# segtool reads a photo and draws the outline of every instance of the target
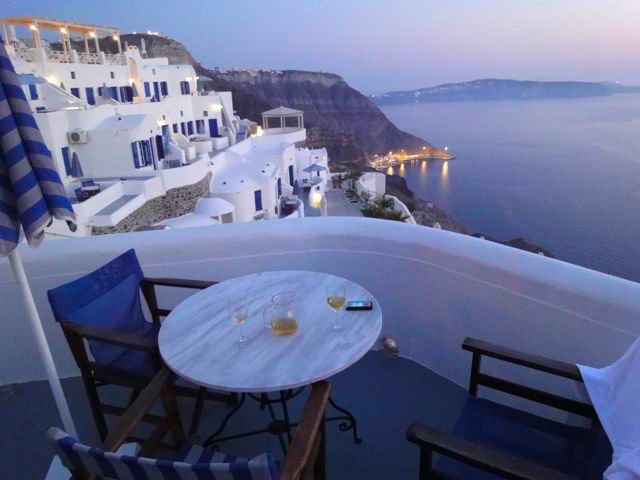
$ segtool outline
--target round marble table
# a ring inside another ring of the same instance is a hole
[[[382,313],[378,302],[367,290],[355,283],[340,277],[317,272],[303,271],[275,271],[248,275],[224,281],[191,296],[172,311],[162,324],[158,338],[159,350],[168,367],[181,377],[210,389],[243,393],[283,391],[307,385],[330,377],[354,364],[370,350],[380,335],[382,324]],[[262,314],[271,303],[272,296],[285,291],[294,291],[298,331],[290,336],[277,336],[267,327]],[[332,283],[345,285],[347,300],[371,300],[374,309],[368,311],[344,311],[339,312],[342,331],[333,331],[334,315],[326,303],[326,286]],[[240,327],[231,320],[227,306],[228,298],[244,298],[250,300],[249,316],[243,328],[248,341],[242,345],[238,343]]]

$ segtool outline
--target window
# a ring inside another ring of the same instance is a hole
[[[76,73],[73,71],[70,72],[71,78],[72,79],[76,79]]]
[[[98,96],[103,96],[103,87],[99,87],[97,88],[98,92]]]
[[[86,90],[86,94],[87,102],[91,105],[95,105],[95,100],[94,91],[93,87],[86,87],[85,92]]]
[[[113,79],[115,78],[114,72],[112,70],[110,73],[110,78]]]
[[[76,97],[79,98],[80,98],[80,92],[79,88],[72,87],[70,90],[71,94]]]
[[[204,117],[208,117],[208,111],[204,110],[206,111],[203,111],[203,115]]]
[[[262,199],[261,194],[261,190],[256,190],[254,193],[255,208],[256,212],[263,210]]]
[[[200,135],[206,134],[205,133],[205,127],[204,120],[196,120],[196,133]]]
[[[181,133],[186,136],[187,134],[186,126],[185,122],[181,122]]]
[[[185,81],[181,81],[180,83],[181,89],[181,94],[185,95],[189,95],[190,93],[190,86],[189,82]]]
[[[172,125],[173,133],[178,133],[178,125],[179,124],[175,123]]]
[[[164,81],[160,83],[161,91],[161,95],[164,96],[168,96],[168,83],[165,81]]]
[[[140,168],[141,164],[140,163],[139,148],[138,143],[140,142],[132,142],[131,145],[132,149],[134,166],[136,169]]]
[[[134,165],[136,169],[148,166],[153,165],[154,161],[153,150],[151,146],[151,142],[147,140],[131,142]]]
[[[38,98],[38,94],[36,85],[32,84],[29,84],[28,87],[31,100],[37,100]]]
[[[151,92],[150,83],[148,82],[144,82],[144,91],[145,97],[149,97],[151,96]]]
[[[115,100],[118,100],[118,87],[109,87],[110,96]]]
[[[192,121],[188,121],[190,122],[187,122],[187,127],[188,135],[193,135],[194,133],[194,126]]]

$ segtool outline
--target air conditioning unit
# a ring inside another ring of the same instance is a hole
[[[70,144],[85,144],[88,140],[86,131],[82,129],[75,129],[67,133],[68,140]]]

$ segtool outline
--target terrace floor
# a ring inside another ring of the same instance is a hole
[[[327,458],[328,477],[334,479],[418,479],[418,449],[405,440],[405,431],[411,422],[421,421],[444,431],[451,431],[461,410],[466,394],[464,389],[409,360],[398,358],[390,358],[379,351],[372,351],[354,366],[330,379],[335,401],[353,412],[358,421],[359,434],[363,439],[362,445],[355,444],[350,432],[345,433],[338,430],[338,422],[329,423],[327,428],[328,442]],[[29,480],[44,478],[52,458],[46,442],[45,433],[50,425],[60,424],[51,394],[46,381],[12,385],[10,397],[0,401],[0,469],[2,479]],[[80,435],[85,442],[97,445],[98,440],[80,377],[62,381]],[[281,459],[281,450],[276,437],[267,434],[220,444],[223,451],[245,457],[268,451]],[[268,410],[261,411],[257,403],[247,399],[239,412],[232,419],[224,433],[231,434],[263,427],[269,422]],[[213,432],[231,407],[206,401],[199,432],[202,438]],[[288,403],[292,418],[297,419],[307,397],[304,393]],[[191,416],[194,400],[180,399],[180,405],[183,423],[187,426]],[[105,392],[111,399],[125,403],[128,393],[121,389]],[[329,406],[328,416],[335,414]]]

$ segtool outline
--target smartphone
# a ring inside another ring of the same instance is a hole
[[[346,310],[356,311],[363,310],[372,310],[372,302],[370,301],[349,301],[347,304]]]

